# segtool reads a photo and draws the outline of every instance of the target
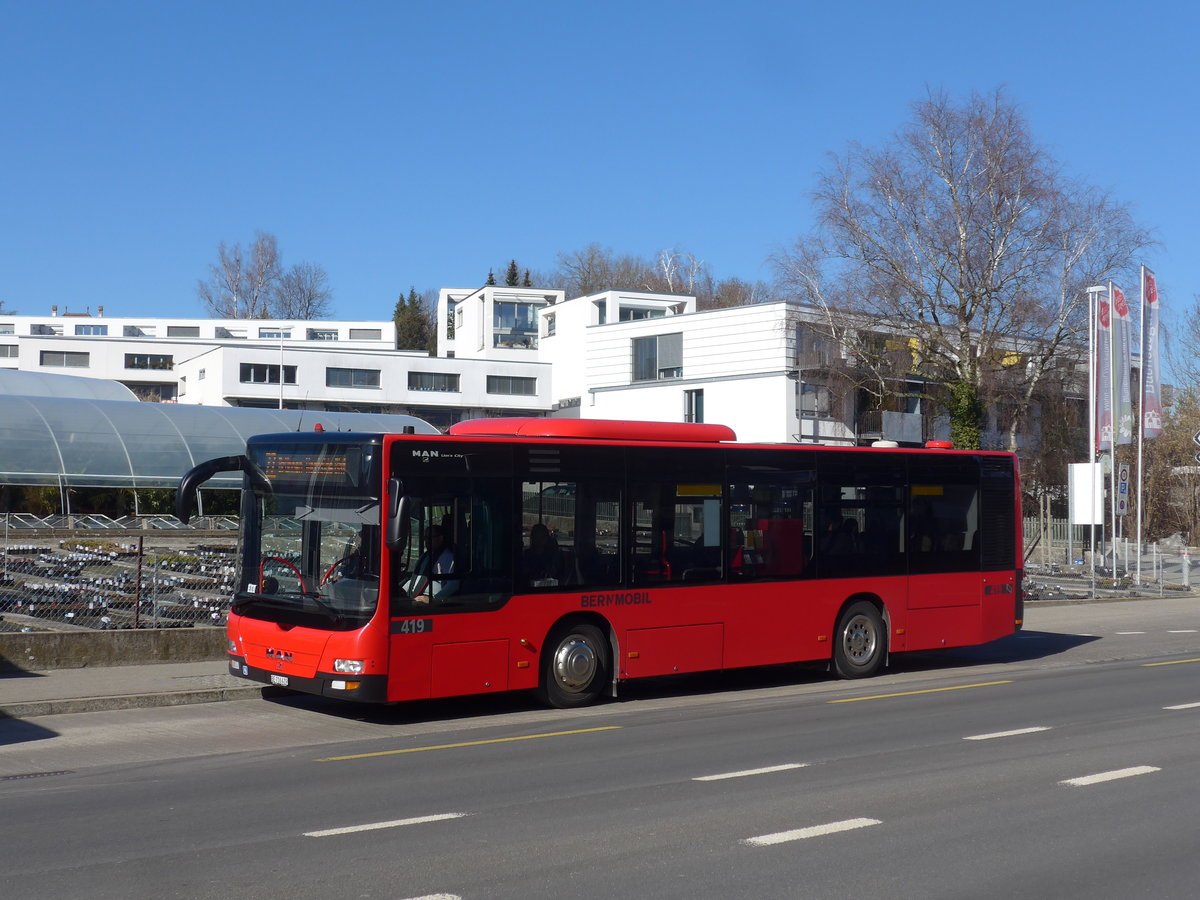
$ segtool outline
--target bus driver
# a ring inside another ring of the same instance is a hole
[[[452,573],[454,565],[454,555],[447,543],[445,529],[438,525],[431,525],[427,532],[428,547],[419,559],[412,575],[406,583],[405,589],[414,604],[428,604],[432,601],[443,599],[454,593],[457,587],[456,582],[434,578],[431,576],[444,576]]]

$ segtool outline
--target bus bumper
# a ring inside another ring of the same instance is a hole
[[[365,675],[351,676],[340,674],[319,672],[312,679],[272,671],[248,665],[243,658],[230,656],[229,661],[229,673],[236,677],[268,685],[281,687],[294,691],[332,698],[363,702],[382,703],[387,701],[387,677],[382,675]]]

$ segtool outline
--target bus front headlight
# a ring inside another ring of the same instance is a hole
[[[346,674],[360,674],[364,671],[365,665],[364,660],[348,659],[335,659],[333,666],[335,672]]]

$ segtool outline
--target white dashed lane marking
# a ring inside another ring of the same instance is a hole
[[[867,827],[882,824],[880,820],[868,818],[857,818],[841,821],[743,839],[742,843],[753,846],[767,846],[794,841],[833,834]]]
[[[793,763],[753,769],[695,777],[693,781],[703,782],[714,781],[787,771],[806,767],[808,763]]]
[[[431,823],[464,817],[469,814],[456,812],[374,823],[309,832],[304,833],[304,836],[313,837],[324,837],[413,825]]]
[[[1160,771],[1159,767],[1147,766],[1137,766],[1069,779],[1061,780],[1060,784],[1071,786],[1086,786]]]
[[[1051,728],[1047,726],[1035,726],[1020,729],[969,736],[962,738],[965,740],[978,741],[1009,737],[1048,731]]]

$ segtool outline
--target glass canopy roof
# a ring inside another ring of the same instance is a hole
[[[154,488],[175,488],[181,476],[196,464],[212,458],[244,453],[246,438],[256,434],[309,430],[319,423],[328,431],[399,432],[412,425],[417,433],[437,434],[437,429],[422,420],[411,416],[196,406],[44,394],[23,396],[2,392],[18,385],[6,377],[0,380],[0,484]],[[208,483],[210,487],[240,488],[242,474],[221,472]],[[69,379],[78,382],[99,382],[95,379]]]

